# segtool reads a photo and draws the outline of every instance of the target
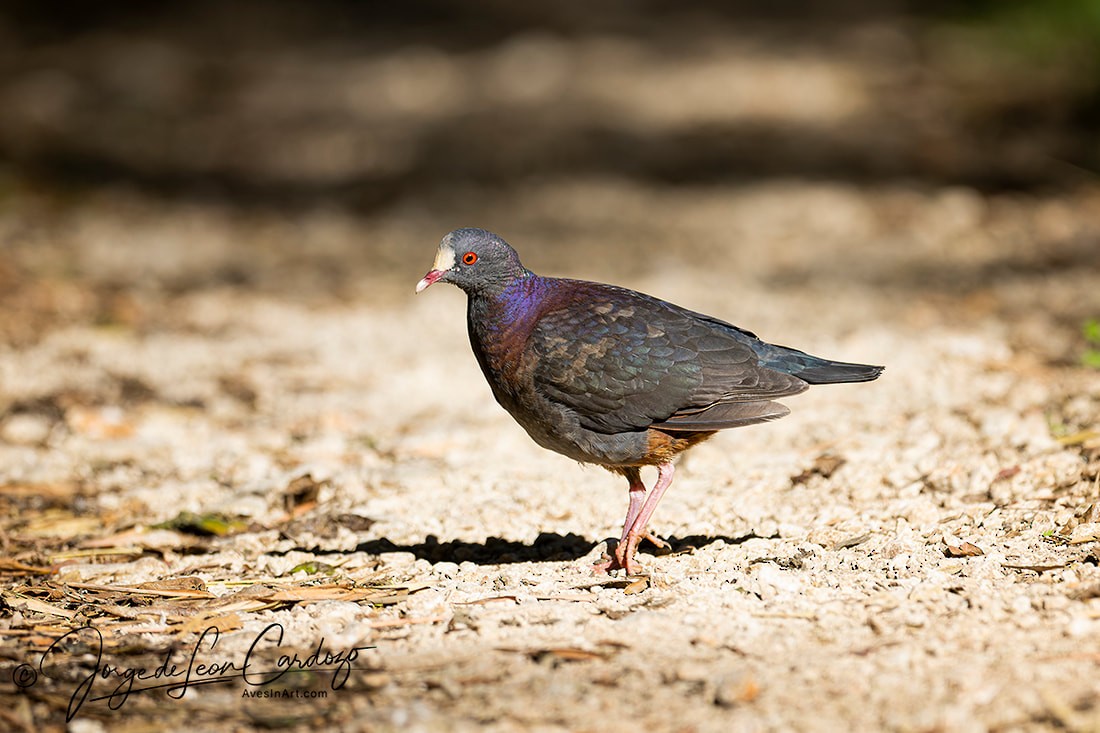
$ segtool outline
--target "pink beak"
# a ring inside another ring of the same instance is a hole
[[[439,280],[445,273],[445,271],[434,269],[426,274],[416,285],[415,292],[418,294]]]

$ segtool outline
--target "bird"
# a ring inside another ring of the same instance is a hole
[[[629,577],[642,571],[634,556],[642,539],[669,546],[647,530],[654,511],[674,478],[673,458],[722,430],[775,420],[789,414],[789,409],[775,400],[804,392],[810,385],[870,381],[879,377],[885,367],[829,360],[760,340],[754,333],[727,322],[624,287],[581,280],[539,276],[523,266],[516,251],[502,237],[481,228],[459,228],[442,237],[431,269],[414,287],[418,294],[437,282],[454,284],[467,294],[467,328],[472,350],[496,400],[538,445],[585,464],[595,464],[627,478],[629,504],[622,533],[610,556],[594,568],[609,573],[622,568]],[[640,472],[644,466],[656,466],[657,479],[648,493]]]

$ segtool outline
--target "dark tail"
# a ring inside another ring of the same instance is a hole
[[[884,366],[878,366],[834,361],[814,356],[791,348],[768,344],[762,344],[763,348],[757,347],[762,366],[793,375],[810,384],[846,383],[871,381],[877,379],[884,370]]]
[[[818,364],[792,373],[797,377],[811,384],[819,384],[861,382],[872,381],[878,378],[884,370],[884,366],[878,366],[831,361],[819,358]]]

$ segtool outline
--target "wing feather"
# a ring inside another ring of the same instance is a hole
[[[582,426],[603,433],[635,431],[662,424],[670,428],[705,422],[714,429],[781,417],[783,407],[767,401],[803,391],[808,385],[796,377],[760,365],[758,356],[740,331],[649,296],[612,286],[576,281],[559,281],[568,284],[568,295],[543,313],[530,336],[527,347],[535,357],[534,384],[540,394],[575,411]]]

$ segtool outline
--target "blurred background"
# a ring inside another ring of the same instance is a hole
[[[873,289],[880,315],[923,322],[992,316],[1013,324],[1014,337],[1055,363],[1076,362],[1086,347],[1082,326],[1100,312],[1095,286],[1100,214],[1100,3],[1095,0],[938,2],[894,0],[791,1],[766,9],[756,2],[637,2],[525,4],[505,2],[194,2],[44,3],[5,1],[0,17],[0,338],[15,344],[32,342],[57,325],[105,322],[152,329],[169,321],[178,295],[208,288],[259,290],[283,297],[399,305],[428,264],[439,236],[456,226],[479,225],[504,234],[534,270],[635,284],[673,269],[715,271],[771,289]]]
[[[371,601],[227,613],[222,628],[261,628],[281,613],[294,640],[377,638],[382,658],[424,651],[411,666],[374,667],[368,694],[339,696],[321,706],[249,706],[213,691],[176,706],[150,694],[126,703],[156,730],[283,728],[305,715],[299,729],[346,728],[451,730],[588,729],[594,720],[648,718],[642,729],[790,729],[1086,729],[1099,694],[1080,640],[1096,637],[1095,545],[1081,533],[1100,523],[1100,0],[712,0],[556,0],[50,2],[0,0],[0,628],[0,665],[19,665],[53,644],[45,629],[95,622],[113,655],[178,644],[199,616],[64,585],[187,582],[224,591],[293,577],[427,589],[382,610]],[[443,285],[413,296],[443,234],[464,225],[502,234],[534,271],[636,287],[821,356],[888,366],[875,384],[816,390],[791,402],[791,418],[712,440],[686,457],[654,531],[698,546],[698,554],[656,559],[653,595],[615,586],[597,608],[557,591],[593,588],[581,558],[620,529],[625,482],[539,449],[493,401],[466,343],[463,293]],[[40,688],[0,714],[10,730],[62,730],[70,696]],[[681,656],[707,661],[710,671],[681,673]],[[553,637],[570,657],[539,651]]]

